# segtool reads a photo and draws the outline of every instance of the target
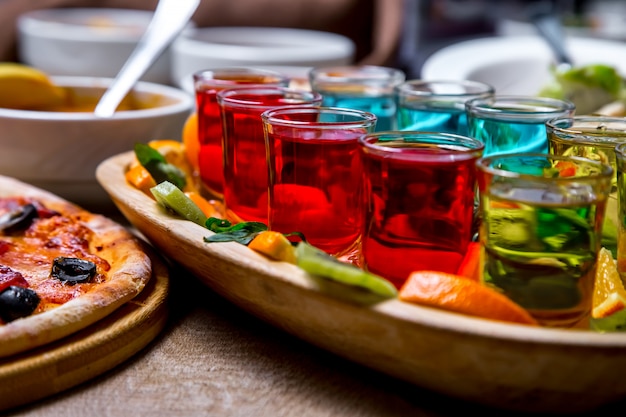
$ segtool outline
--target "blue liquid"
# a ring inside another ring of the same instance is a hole
[[[452,108],[440,109],[412,108],[408,108],[398,107],[398,129],[409,131],[424,131],[439,132],[466,135],[468,135],[467,118],[464,110]]]
[[[507,121],[484,120],[471,117],[468,120],[469,136],[473,137],[483,142],[485,145],[483,156],[487,156],[495,154],[501,154],[521,152],[527,152],[548,153],[548,144],[546,131],[544,123],[523,123]]]
[[[396,119],[396,105],[393,97],[381,96],[375,96],[355,97],[341,96],[325,93],[323,93],[323,99],[322,106],[347,108],[352,109],[370,112],[377,116],[375,131],[380,131],[395,130],[396,126],[395,117]]]

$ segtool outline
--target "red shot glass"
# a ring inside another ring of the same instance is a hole
[[[288,76],[277,72],[260,69],[244,67],[225,67],[223,68],[207,69],[199,71],[193,74],[195,92],[198,117],[198,136],[200,144],[199,151],[199,173],[204,187],[217,198],[222,198],[224,185],[223,166],[222,133],[222,122],[219,105],[216,96],[218,91],[239,86],[271,85],[276,86],[288,86],[290,80]]]
[[[264,134],[261,115],[264,111],[283,106],[320,106],[322,98],[319,93],[292,89],[283,87],[258,87],[234,88],[218,92],[217,99],[220,106],[223,124],[224,186],[223,199],[227,217],[233,221],[251,221],[268,222],[268,169]]]

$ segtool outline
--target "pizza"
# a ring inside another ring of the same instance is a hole
[[[26,351],[52,342],[84,328],[103,318],[139,294],[150,279],[152,267],[150,258],[143,249],[141,241],[125,228],[108,217],[88,211],[54,195],[11,178],[0,176],[0,358]]]

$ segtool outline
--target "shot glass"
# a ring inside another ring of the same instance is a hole
[[[385,67],[364,65],[359,66],[323,67],[312,69],[309,73],[309,80],[312,90],[320,93],[323,97],[323,106],[349,108],[373,113],[377,116],[376,131],[396,130],[396,106],[394,94],[394,88],[406,79],[405,73],[397,69]]]
[[[609,164],[614,170],[614,174],[611,193],[608,200],[605,218],[602,230],[602,245],[613,252],[613,257],[617,257],[618,219],[617,177],[615,148],[618,143],[626,142],[626,119],[615,117],[593,116],[575,116],[552,119],[546,123],[549,147],[549,153],[557,155],[578,156]]]
[[[411,272],[418,270],[436,270],[455,274],[472,238],[474,195],[476,180],[476,162],[483,152],[484,144],[476,139],[447,133],[407,131],[390,132],[380,132],[363,136],[359,139],[364,179],[365,220],[362,241],[362,262],[366,269],[385,277],[400,288]]]
[[[269,169],[269,229],[285,233],[298,231],[304,234],[308,242],[332,255],[341,256],[348,253],[358,245],[362,226],[362,173],[360,166],[358,138],[373,131],[376,123],[376,115],[358,110],[339,108],[284,107],[262,113],[267,149],[267,158]]]
[[[497,96],[473,99],[466,102],[469,135],[485,143],[484,156],[497,154],[531,152],[542,153],[548,153],[548,144],[545,123],[553,118],[574,115],[575,105],[569,101],[537,97],[511,96]]]
[[[484,83],[467,80],[411,80],[398,85],[395,89],[397,104],[397,130],[414,130],[449,133],[467,136],[468,132],[465,104],[469,100],[477,98],[491,98],[496,93],[493,87]]]
[[[486,156],[477,162],[482,220],[480,232],[480,239],[484,254],[483,280],[529,311],[541,325],[553,327],[572,327],[587,317],[590,311],[597,259],[600,247],[601,229],[614,171],[609,165],[583,158],[531,153]]]
[[[221,110],[223,129],[224,190],[223,201],[227,217],[234,221],[251,221],[268,222],[268,169],[266,161],[266,151],[263,124],[260,116],[264,111],[283,106],[321,106],[322,97],[319,93],[274,86],[258,87],[243,87],[224,90],[217,93],[217,99]]]
[[[618,271],[622,279],[626,278],[626,143],[622,143],[615,146],[617,177],[617,183],[618,189],[617,193],[618,199],[618,220],[617,224],[618,228],[617,251],[617,255],[616,255]]]
[[[220,110],[216,96],[218,91],[239,86],[267,85],[288,86],[290,80],[288,76],[272,71],[243,67],[225,67],[223,68],[207,69],[199,71],[193,74],[195,92],[198,117],[198,136],[200,144],[199,155],[199,173],[204,187],[217,198],[222,198],[224,185],[223,169],[222,134],[222,124]]]

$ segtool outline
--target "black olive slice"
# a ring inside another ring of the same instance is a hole
[[[0,318],[5,322],[10,322],[19,318],[30,316],[37,307],[39,305],[40,299],[36,292],[28,288],[13,286],[9,286],[0,293]]]
[[[53,260],[51,275],[54,277],[69,284],[88,282],[96,275],[96,266],[93,262],[77,258],[58,257]]]
[[[17,209],[0,216],[0,231],[6,234],[15,233],[19,231],[27,229],[31,225],[33,220],[38,217],[38,212],[36,207],[32,204],[26,204]]]

